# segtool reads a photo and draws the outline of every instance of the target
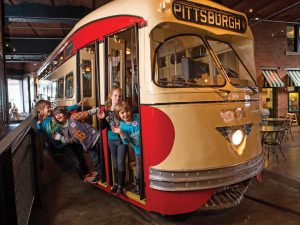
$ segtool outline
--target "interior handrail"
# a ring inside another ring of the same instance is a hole
[[[14,149],[14,146],[23,135],[22,134],[28,130],[28,127],[34,127],[35,121],[34,119],[36,115],[36,113],[34,110],[25,120],[21,122],[19,126],[15,127],[17,128],[11,132],[0,141],[0,154],[1,154],[10,148]]]

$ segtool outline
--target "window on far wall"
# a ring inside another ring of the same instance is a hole
[[[287,26],[287,52],[300,52],[300,28],[299,30],[300,25],[294,25],[292,26]]]

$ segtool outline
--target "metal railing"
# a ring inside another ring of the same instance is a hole
[[[40,206],[40,190],[42,155],[39,140],[40,140],[34,128],[35,127],[34,114],[31,114],[28,118],[21,123],[16,129],[8,134],[0,143],[0,211],[1,225],[27,225],[29,222],[33,208]]]

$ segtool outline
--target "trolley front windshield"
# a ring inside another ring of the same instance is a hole
[[[238,56],[232,47],[227,43],[206,37],[207,41],[204,38],[194,34],[179,34],[173,31],[164,30],[162,34],[169,34],[167,38],[161,37],[161,41],[156,41],[157,37],[154,35],[159,32],[153,32],[153,40],[152,45],[154,52],[154,80],[157,85],[161,87],[171,88],[174,87],[217,87],[224,86],[226,81],[225,76],[227,76],[230,81],[230,83],[236,87],[255,87],[255,82],[243,63]],[[176,32],[180,32],[179,25]],[[193,31],[189,33],[195,33],[192,27]],[[164,26],[165,28],[169,26]]]

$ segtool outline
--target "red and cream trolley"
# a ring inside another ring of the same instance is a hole
[[[239,203],[250,183],[250,179],[260,174],[263,168],[263,156],[260,144],[259,126],[260,118],[253,48],[253,37],[244,14],[232,10],[208,0],[187,1],[183,0],[115,0],[96,10],[78,22],[68,35],[45,61],[38,72],[39,81],[38,92],[41,98],[49,99],[56,105],[71,105],[83,98],[87,98],[91,107],[104,106],[109,90],[114,86],[120,86],[124,91],[125,99],[140,117],[143,171],[142,191],[139,195],[131,191],[133,181],[135,164],[131,149],[127,161],[127,173],[125,194],[116,196],[147,210],[165,214],[180,214],[194,211],[202,207],[213,208],[233,207]],[[100,151],[105,178],[96,186],[108,192],[112,185],[111,161],[107,143],[106,130],[103,130]],[[215,201],[221,195],[224,202]]]

